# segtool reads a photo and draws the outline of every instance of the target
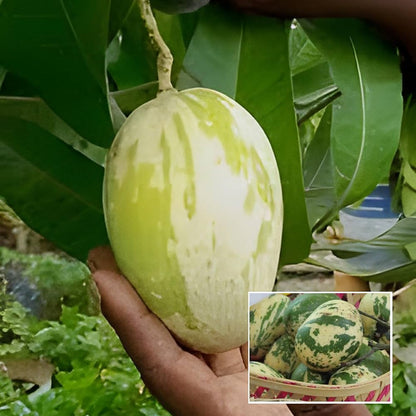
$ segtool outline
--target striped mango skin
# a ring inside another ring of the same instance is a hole
[[[372,381],[379,376],[365,365],[361,363],[345,367],[344,367],[336,371],[330,378],[328,385],[344,385],[360,383]]]
[[[254,376],[269,380],[278,380],[284,378],[283,374],[275,370],[266,364],[261,362],[255,361],[250,361],[249,368],[250,376]]]
[[[281,373],[286,377],[289,378],[292,372],[298,363],[298,359],[295,351],[294,342],[292,338],[287,334],[283,334],[273,343],[270,349],[265,356],[264,363],[268,365],[272,368]]]
[[[273,293],[259,302],[251,306],[249,311],[250,337],[250,356],[252,360],[262,360],[276,339],[283,335],[285,331],[285,326],[283,320],[284,312],[289,302],[289,297],[279,293]]]
[[[247,342],[247,291],[270,291],[274,284],[280,252],[283,210],[280,180],[275,158],[267,137],[255,119],[241,106],[221,93],[202,88],[180,91],[167,91],[135,110],[128,118],[117,135],[107,157],[104,182],[104,211],[109,239],[120,269],[136,289],[146,304],[166,325],[184,345],[201,352],[210,353],[225,351]]]
[[[390,313],[391,305],[390,298],[389,294],[384,293],[370,292],[365,294],[361,300],[359,307],[359,310],[364,312],[370,315],[389,323],[390,317]],[[377,325],[375,320],[369,317],[362,315],[361,317],[363,324],[364,331],[364,335],[368,337],[373,337],[377,329]]]
[[[324,372],[331,371],[338,368],[344,363],[352,359],[358,353],[363,337],[363,329],[360,316],[356,308],[351,304],[345,301],[339,299],[337,300],[329,300],[318,307],[304,322],[298,329],[295,339],[295,348],[298,358],[312,370]]]

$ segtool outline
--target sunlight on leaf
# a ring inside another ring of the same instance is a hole
[[[393,157],[397,149],[400,132],[403,103],[401,93],[401,76],[398,57],[395,48],[388,43],[370,26],[364,22],[352,19],[321,19],[309,20],[301,19],[301,24],[307,34],[318,48],[325,56],[328,61],[334,81],[342,93],[334,102],[331,131],[331,149],[334,167],[335,188],[337,197],[335,204],[328,208],[328,212],[320,221],[319,227],[326,225],[335,217],[340,209],[359,200],[370,193],[378,183],[387,177]]]

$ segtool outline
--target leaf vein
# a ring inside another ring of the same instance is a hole
[[[350,36],[350,41],[356,66],[359,84],[361,101],[362,119],[361,139],[360,144],[360,148],[358,156],[356,160],[354,171],[352,175],[340,201],[339,205],[342,206],[345,200],[347,199],[349,192],[353,186],[358,174],[360,169],[365,147],[366,141],[366,105],[364,89],[364,84],[363,80],[362,73],[358,56],[353,40]]]

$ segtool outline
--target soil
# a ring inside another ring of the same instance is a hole
[[[332,271],[312,265],[303,263],[299,264],[284,266],[280,272],[278,278],[277,283],[274,289],[275,291],[292,293],[293,292],[304,292],[308,291],[329,292],[334,291],[334,280]]]

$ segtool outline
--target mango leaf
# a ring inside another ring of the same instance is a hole
[[[403,159],[407,161],[412,168],[416,167],[416,142],[415,138],[416,124],[416,100],[410,100],[406,105],[405,110],[403,115],[403,119],[402,132],[400,140],[400,154]]]
[[[340,96],[340,92],[338,88],[334,83],[330,74],[329,68],[327,63],[322,63],[297,74],[292,77],[294,96],[294,101],[298,124],[300,124],[325,107],[330,103]]]
[[[209,5],[201,11],[200,17],[183,62],[182,70],[179,74],[176,86],[178,90],[201,86],[215,89],[222,92],[230,97],[235,99],[236,93],[238,76],[239,56],[242,39],[242,16],[237,13],[224,9],[219,6]]]
[[[308,37],[300,24],[295,20],[293,20],[290,26],[289,39],[288,38],[289,46],[289,62],[292,75],[296,75],[299,73],[304,72],[318,65],[326,62],[325,58]]]
[[[406,282],[413,278],[416,272],[416,262],[409,259],[406,252],[398,248],[386,250],[380,250],[376,252],[360,254],[351,258],[344,258],[338,257],[330,251],[313,251],[308,261],[311,263],[326,267],[331,270],[337,270],[350,275],[359,277],[364,280],[383,283],[400,282]]]
[[[332,106],[328,106],[323,116],[313,139],[306,151],[303,164],[304,180],[306,202],[310,226],[311,230],[321,217],[327,212],[328,206],[332,205],[336,197],[335,195],[334,182],[332,168],[332,159],[330,149],[330,137],[332,113]]]
[[[256,17],[247,17],[245,22],[243,43],[241,49],[240,62],[236,100],[249,110],[264,129],[269,139],[276,157],[281,177],[284,203],[284,219],[283,236],[280,265],[302,261],[309,253],[311,238],[303,190],[303,181],[299,141],[295,113],[293,107],[293,96],[291,79],[288,61],[287,31],[283,21],[272,19]]]
[[[416,190],[412,187],[406,184],[404,184],[403,186],[402,184],[401,195],[401,202],[403,209],[403,214],[407,217],[416,216]]]
[[[127,117],[126,116],[122,111],[119,106],[116,100],[115,100],[110,94],[108,98],[111,110],[113,122],[113,126],[115,131],[116,134],[118,131],[124,123]]]
[[[334,81],[342,95],[334,102],[331,132],[331,148],[335,177],[336,201],[321,220],[319,226],[323,227],[335,217],[340,209],[359,200],[370,193],[372,189],[388,175],[389,169],[398,145],[402,113],[401,76],[397,54],[393,46],[384,41],[372,27],[366,23],[352,19],[320,19],[312,20],[300,19],[301,25],[316,46],[324,55],[328,61]]]
[[[105,69],[105,51],[107,46],[110,0],[93,0],[59,1],[47,0],[40,2],[30,2],[23,0],[3,0],[0,5],[0,64],[28,81],[53,110],[58,115],[83,137],[95,144],[106,147],[111,143],[114,134],[111,115],[107,97],[107,87]]]
[[[385,283],[411,280],[416,272],[416,253],[414,249],[416,241],[416,218],[404,218],[396,223],[391,229],[379,236],[368,241],[348,240],[333,244],[327,240],[321,239],[313,246],[309,261],[317,264],[371,281]]]
[[[396,195],[399,199],[399,203],[405,216],[412,216],[416,215],[416,142],[415,138],[416,118],[416,101],[409,101],[406,106],[404,111],[399,150],[401,167],[400,165],[399,179],[396,185]]]
[[[116,84],[118,89],[128,89],[157,80],[156,62],[157,56],[150,42],[147,30],[142,19],[138,2],[134,3],[118,34],[113,40],[109,46],[107,53],[108,70]],[[174,62],[172,70],[172,79],[175,80],[179,72],[185,52],[185,46],[182,34],[181,22],[178,15],[168,15],[155,10],[154,13],[158,26],[159,31],[174,57]]]
[[[32,122],[60,139],[91,160],[100,165],[104,165],[106,150],[87,141],[80,136],[61,119],[39,98],[23,97],[0,97],[0,116],[5,117],[11,117]]]
[[[1,96],[22,97],[39,97],[39,95],[35,88],[28,83],[28,82],[17,75],[9,71],[6,71],[4,77],[2,84],[0,88],[0,92]]]
[[[197,12],[177,15],[180,23],[182,36],[185,47],[187,49],[194,34],[196,28],[200,13],[198,10]]]
[[[140,13],[140,9],[137,0],[132,7],[129,14],[123,24],[118,35],[116,35],[107,50],[107,66],[108,70],[116,84],[118,89],[128,89],[157,79],[156,64],[156,54],[152,48],[149,39],[147,31]]]
[[[108,37],[109,42],[114,38],[119,30],[123,25],[130,12],[132,7],[134,3],[138,3],[134,0],[112,0],[111,3],[109,24]]]
[[[289,37],[289,60],[292,76],[294,100],[298,123],[302,123],[314,114],[326,106],[337,97],[340,93],[331,76],[328,63],[323,55],[315,46],[306,34],[297,20],[293,20],[290,26]]]
[[[0,88],[1,90],[2,85],[6,75],[7,71],[5,68],[0,66]]]
[[[202,10],[195,32],[184,59],[183,72],[178,76],[177,88],[182,89],[194,86],[202,86],[218,90],[235,99],[254,116],[266,132],[276,156],[282,181],[284,205],[284,229],[280,265],[301,261],[308,255],[311,239],[304,199],[300,149],[294,109],[289,63],[287,31],[283,21],[261,17],[244,16],[222,8],[216,5],[210,5]]]
[[[152,82],[146,83],[139,86],[127,89],[116,91],[110,93],[111,97],[116,101],[119,107],[123,112],[125,114],[129,114],[138,107],[148,101],[155,98],[158,91],[158,84],[157,80]]]
[[[36,231],[68,253],[84,261],[89,250],[93,247],[107,242],[101,199],[101,192],[104,169],[83,156],[56,137],[33,123],[15,118],[0,116],[0,193],[20,217]]]

